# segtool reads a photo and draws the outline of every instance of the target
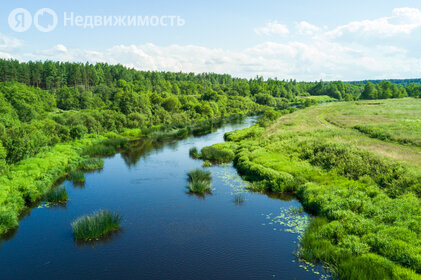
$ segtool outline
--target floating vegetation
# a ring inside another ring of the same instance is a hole
[[[45,195],[45,201],[55,204],[62,204],[67,202],[68,198],[68,196],[65,188],[63,187],[65,186],[60,186],[60,187],[52,189],[48,192]]]
[[[121,215],[115,212],[111,212],[107,210],[100,210],[92,214],[80,217],[71,223],[72,228],[74,237],[77,240],[85,240],[83,241],[97,240],[101,237],[108,233],[112,231],[118,230],[121,228],[120,225],[122,219]]]
[[[293,215],[297,215],[302,214],[304,213],[304,209],[301,205],[300,207],[292,207],[289,209],[289,213]]]
[[[203,194],[212,192],[211,191],[210,184],[212,179],[211,177],[211,173],[212,172],[199,169],[194,169],[196,170],[191,170],[188,174],[188,182],[189,180],[188,188],[191,193]]]
[[[232,189],[234,193],[243,192],[245,192],[247,184],[243,180],[237,173],[235,170],[229,169],[223,169],[223,171],[217,173],[217,176],[222,179],[222,181]]]
[[[311,220],[310,216],[305,213],[302,207],[292,207],[288,208],[280,208],[280,212],[277,216],[273,213],[265,214],[260,214],[264,216],[266,221],[261,225],[266,226],[272,226],[273,231],[279,231],[292,233],[297,235],[297,239],[300,241],[304,233],[307,229],[309,225]],[[299,252],[302,245],[298,245],[297,254],[297,259],[292,260],[292,262],[297,262],[300,268],[313,273],[320,276],[320,279],[329,279],[330,275],[325,272],[327,272],[322,266],[318,266],[299,257],[298,251]]]
[[[298,234],[298,238],[299,240],[304,233],[309,224],[310,220],[309,216],[303,212],[297,213],[295,207],[291,208],[281,208],[279,215],[276,216],[272,213],[266,214],[262,214],[268,221],[264,224],[273,225],[274,229],[277,230]]]

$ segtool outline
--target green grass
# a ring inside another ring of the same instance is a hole
[[[200,155],[196,147],[193,147],[189,149],[189,156],[192,158],[196,159],[200,158]]]
[[[23,160],[16,164],[10,166],[7,175],[0,176],[0,234],[7,232],[10,229],[18,226],[19,216],[23,211],[27,210],[29,206],[37,202],[41,201],[56,181],[66,175],[69,171],[76,168],[82,159],[81,155],[86,147],[90,146],[94,143],[105,138],[98,136],[94,138],[87,138],[67,143],[58,144],[48,150],[33,157]]]
[[[82,160],[78,167],[78,169],[85,171],[87,171],[101,169],[103,168],[104,160],[100,158],[90,158]]]
[[[91,156],[109,156],[115,154],[117,151],[117,149],[113,146],[103,144],[99,143],[100,144],[96,144],[87,148],[86,153]]]
[[[51,189],[50,191],[46,193],[45,198],[46,201],[52,203],[59,204],[66,203],[68,199],[69,199],[65,188],[63,187],[65,186],[59,186],[61,187]]]
[[[211,191],[210,184],[212,179],[211,177],[211,173],[212,172],[199,169],[194,169],[196,170],[191,170],[188,174],[188,190],[192,193],[203,194],[212,192]]]
[[[85,181],[85,179],[84,172],[80,170],[74,170],[69,173],[69,177],[73,182],[74,183],[84,183]]]
[[[225,138],[234,153],[234,164],[242,176],[252,182],[247,188],[259,191],[288,192],[297,196],[306,211],[316,216],[303,236],[299,253],[300,257],[307,260],[326,263],[339,279],[420,279],[421,269],[421,170],[421,150],[417,142],[421,137],[421,99],[400,99],[396,100],[382,100],[375,103],[369,101],[357,102],[335,102],[320,106],[314,106],[285,115],[266,127],[255,126],[226,134]]]
[[[120,214],[106,210],[100,210],[89,215],[83,216],[78,218],[74,221],[71,224],[72,229],[75,240],[89,241],[93,240],[97,240],[107,234],[113,231],[118,230],[122,227],[120,225],[122,218]]]
[[[233,159],[235,154],[234,153],[231,148],[233,147],[226,147],[226,143],[222,143],[207,147],[204,147],[201,151],[201,157],[203,160],[207,160],[214,163],[222,163],[231,162]]]
[[[235,205],[239,206],[243,205],[245,201],[245,197],[244,194],[240,193],[238,193],[234,195],[233,201]]]

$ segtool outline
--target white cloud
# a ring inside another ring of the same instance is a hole
[[[285,35],[289,34],[289,30],[286,25],[281,24],[276,21],[270,21],[263,27],[259,27],[254,29],[255,33],[256,33],[259,35]]]
[[[384,17],[372,20],[353,21],[345,25],[339,26],[326,34],[332,38],[344,36],[347,33],[352,33],[367,36],[375,35],[383,37],[389,37],[400,34],[410,34],[417,28],[421,26],[421,10],[414,8],[395,8],[392,13],[392,15],[388,17]]]
[[[38,51],[24,56],[23,60],[46,59],[63,61],[96,62],[107,62],[113,64],[118,63],[141,70],[200,72],[228,73],[240,77],[253,77],[260,75],[267,77],[277,77],[281,79],[316,80],[321,78],[331,80],[341,79],[354,80],[373,78],[412,77],[419,76],[421,67],[421,58],[410,58],[405,49],[387,45],[381,45],[369,48],[364,46],[350,47],[344,44],[318,38],[307,43],[294,41],[284,43],[266,42],[238,51],[234,51],[217,48],[210,48],[194,45],[179,45],[159,46],[151,43],[140,45],[117,45],[100,52],[91,50],[74,49],[61,45],[57,45],[50,49]]]
[[[320,31],[321,30],[320,28],[305,21],[302,21],[298,23],[297,22],[296,26],[298,33],[304,35],[312,35]]]
[[[421,26],[420,13],[419,9],[401,8],[393,10],[392,16],[373,20],[353,22],[330,29],[319,27],[304,21],[295,24],[294,34],[290,34],[287,38],[280,36],[273,36],[270,40],[236,51],[220,48],[211,48],[195,45],[173,45],[161,46],[150,43],[138,45],[128,44],[116,45],[102,51],[86,49],[70,48],[62,44],[58,44],[48,49],[35,51],[16,57],[22,60],[44,60],[106,62],[112,64],[118,63],[141,70],[228,73],[236,76],[249,78],[258,75],[282,79],[315,80],[323,79],[328,80],[359,80],[363,79],[417,77],[421,76],[421,54],[410,49],[410,44],[404,43],[409,39],[391,41],[383,38],[395,34],[412,32],[417,26]],[[273,21],[263,27],[254,29],[256,33],[266,35],[284,35],[289,33],[288,27]],[[349,41],[343,40],[361,33],[366,34],[379,34],[384,37],[376,37],[372,40],[355,40]],[[0,48],[0,57],[11,58],[10,52]],[[21,44],[9,39],[7,46],[18,46]]]
[[[15,38],[6,36],[0,33],[0,51],[12,51],[22,46],[22,41],[19,40]]]

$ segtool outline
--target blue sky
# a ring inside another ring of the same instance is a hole
[[[344,3],[340,1],[312,1],[308,0],[288,1],[199,1],[84,1],[17,1],[0,4],[0,57],[28,60],[97,61],[122,64],[144,70],[229,73],[236,76],[251,77],[258,75],[282,79],[315,80],[353,80],[383,78],[409,78],[421,76],[421,1],[355,1]],[[85,28],[76,26],[64,26],[63,15],[72,13],[81,16],[160,16],[173,15],[181,17],[185,20],[184,26],[129,27],[125,26]],[[16,32],[10,28],[8,20],[10,11],[22,7],[34,15],[40,8],[50,8],[58,15],[58,25],[50,32],[40,32],[33,24],[26,32]]]

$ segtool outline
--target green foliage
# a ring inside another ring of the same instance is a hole
[[[207,160],[214,163],[225,163],[230,162],[234,159],[234,155],[235,155],[232,149],[234,147],[231,147],[223,143],[219,144],[217,144],[212,146],[204,147],[201,151],[200,158],[204,160]]]
[[[85,182],[85,179],[83,171],[79,170],[74,170],[69,173],[69,179],[73,181],[75,183],[81,183]]]
[[[212,172],[199,169],[194,169],[196,170],[191,170],[188,174],[188,190],[192,193],[202,194],[209,193],[211,189],[210,188],[210,184],[212,179],[211,177],[211,173]]]
[[[107,210],[100,210],[89,215],[83,216],[78,218],[70,224],[72,228],[75,240],[81,240],[86,241],[97,240],[107,234],[113,231],[118,230],[121,228],[120,224],[122,219],[121,215],[115,212],[111,212]]]
[[[407,97],[407,92],[404,88],[400,88],[395,84],[389,81],[382,81],[376,85],[370,82],[368,82],[365,86],[360,98],[363,99],[378,99],[397,98]]]
[[[323,262],[329,265],[339,279],[419,279],[421,255],[419,237],[421,233],[421,171],[408,165],[416,160],[417,142],[407,142],[405,147],[389,142],[403,137],[416,139],[408,137],[419,133],[417,126],[403,126],[399,124],[403,117],[406,121],[419,119],[419,104],[412,100],[404,100],[375,104],[368,103],[354,104],[333,104],[308,108],[283,117],[265,129],[256,126],[226,134],[225,138],[229,145],[236,145],[234,163],[240,174],[251,183],[246,188],[257,191],[295,192],[306,211],[316,215],[303,236],[299,250],[299,257],[316,262]],[[370,134],[367,130],[362,134],[356,131],[354,122],[359,120],[360,115],[371,122],[366,124],[362,130],[368,125],[373,131],[384,132],[385,128],[399,126],[399,130],[390,129],[388,138]],[[373,110],[378,114],[366,115],[368,109]],[[386,152],[394,155],[395,159],[385,156]],[[389,141],[384,150],[380,148],[385,144],[385,140]]]
[[[87,171],[101,169],[103,168],[104,160],[100,158],[88,158],[83,160],[82,160],[78,166],[78,170],[79,169],[83,171]]]
[[[193,147],[189,149],[189,156],[192,158],[196,159],[200,158],[200,155],[196,147]]]
[[[45,194],[45,199],[47,202],[59,204],[67,202],[68,198],[67,193],[64,187],[65,186],[59,186],[61,187],[51,189],[50,191]]]

